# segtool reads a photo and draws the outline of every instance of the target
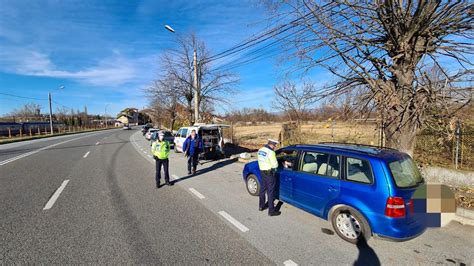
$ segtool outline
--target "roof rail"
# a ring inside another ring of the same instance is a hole
[[[382,149],[394,150],[399,151],[395,149],[394,148],[378,146],[365,144],[355,143],[337,142],[321,142],[317,144],[334,144],[351,145],[364,147],[368,147]]]

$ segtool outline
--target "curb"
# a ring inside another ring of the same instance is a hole
[[[467,225],[474,226],[474,211],[459,207],[457,207],[454,219],[452,219],[462,224],[463,225]]]

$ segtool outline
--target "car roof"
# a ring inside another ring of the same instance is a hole
[[[328,152],[334,152],[343,154],[348,155],[364,155],[372,157],[385,159],[398,158],[406,156],[406,154],[395,149],[367,145],[350,143],[321,143],[317,144],[301,144],[289,146],[284,148],[289,148],[289,147],[302,150],[312,150],[316,149],[320,150],[324,150]]]

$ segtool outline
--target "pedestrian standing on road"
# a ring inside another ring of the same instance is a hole
[[[188,159],[188,174],[196,174],[197,167],[199,159],[199,155],[203,148],[202,142],[198,135],[197,136],[196,130],[192,130],[191,134],[186,139],[183,145],[183,150],[185,151],[185,155]]]
[[[266,206],[268,206],[268,216],[277,216],[282,213],[278,210],[277,210],[274,204],[276,188],[277,182],[275,174],[278,167],[278,162],[276,156],[275,151],[278,141],[269,139],[267,144],[259,150],[257,155],[258,159],[258,163],[262,179],[262,183],[261,189],[259,195],[259,210],[262,211],[266,209]],[[268,202],[266,202],[265,194],[267,194]]]
[[[156,172],[155,176],[156,182],[156,187],[160,189],[161,175],[161,169],[163,165],[166,185],[170,186],[173,183],[170,183],[169,170],[169,159],[168,159],[170,151],[170,145],[168,141],[164,140],[164,133],[160,132],[159,131],[157,140],[153,142],[151,150],[155,160]]]

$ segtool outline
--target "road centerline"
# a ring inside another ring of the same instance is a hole
[[[249,229],[244,225],[227,213],[228,212],[223,211],[219,211],[218,214],[219,214],[233,225],[239,229],[240,231],[245,232],[249,231]]]
[[[101,143],[99,142],[98,142],[94,145],[99,145]]]
[[[85,158],[89,155],[90,151],[89,151],[82,157]]]
[[[203,195],[195,189],[193,188],[189,188],[189,189],[194,195],[200,199],[204,199],[206,197]]]
[[[69,180],[64,180],[60,187],[58,188],[46,204],[43,209],[43,210],[47,210],[51,209],[54,204],[66,186],[68,184]]]

